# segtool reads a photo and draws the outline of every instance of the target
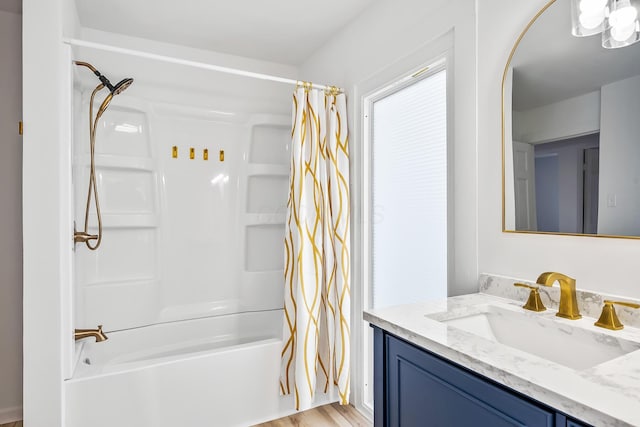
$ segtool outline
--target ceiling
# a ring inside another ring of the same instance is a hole
[[[524,36],[514,56],[511,64],[514,70],[513,85],[513,110],[520,111],[545,105],[598,90],[602,85],[640,74],[640,43],[628,47],[616,49],[604,49],[601,45],[601,36],[575,37],[571,35],[570,0],[558,0],[543,13]]]
[[[22,11],[22,0],[0,0],[0,10],[13,13],[18,13],[19,15]]]
[[[293,65],[300,65],[317,49],[327,42],[333,35],[356,17],[366,8],[378,0],[325,0],[318,2],[307,0],[156,0],[152,1],[134,0],[76,0],[81,26],[89,28],[208,50]]]

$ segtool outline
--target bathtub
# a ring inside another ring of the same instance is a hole
[[[193,427],[236,426],[247,426],[289,415],[295,411],[292,396],[280,397],[278,384],[280,363],[282,319],[282,309],[236,314],[161,324],[108,333],[109,341],[94,343],[87,340],[79,345],[77,362],[73,377],[65,382],[66,427],[164,427],[187,426]],[[335,401],[334,392],[326,395],[318,394],[318,405]]]

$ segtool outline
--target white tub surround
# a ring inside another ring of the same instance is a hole
[[[594,342],[594,346],[603,345],[640,347],[640,329],[627,326],[622,331],[610,331],[592,326],[596,319],[588,317],[584,309],[582,319],[576,320],[561,319],[555,316],[556,311],[552,308],[539,313],[525,311],[521,307],[527,296],[525,291],[524,297],[518,301],[480,293],[449,298],[441,301],[404,305],[365,311],[364,320],[414,344],[575,418],[597,426],[640,426],[640,412],[636,411],[640,403],[640,351],[636,350],[611,360],[589,367],[571,368],[470,333],[429,317],[427,315],[443,320],[451,316],[477,312],[479,306],[490,304],[499,306],[545,323],[552,322],[565,332],[569,325],[580,329],[582,333],[591,334],[595,332],[607,336],[606,342]],[[540,346],[553,345],[541,339],[535,342]],[[581,358],[582,354],[574,354],[569,357]]]
[[[115,82],[128,76],[136,79],[127,91],[113,99],[96,128],[95,169],[104,230],[101,246],[96,252],[77,244],[73,253],[74,276],[73,327],[90,329],[102,324],[109,340],[99,343],[85,342],[74,349],[75,368],[64,383],[65,427],[210,425],[243,426],[285,416],[295,411],[292,398],[279,396],[278,378],[282,341],[284,274],[282,249],[290,154],[290,93],[277,82],[258,81],[227,74],[213,75],[210,70],[81,46],[73,46],[73,59],[89,62]],[[82,228],[91,161],[88,116],[90,93],[98,82],[94,75],[74,67],[72,160],[75,222]],[[91,208],[88,233],[95,234],[96,215]],[[317,403],[327,403],[332,394]]]
[[[77,244],[75,254],[76,303],[75,308],[76,328],[103,326],[106,332],[160,323],[241,312],[282,308],[283,290],[283,263],[280,249],[284,230],[284,207],[286,202],[289,123],[284,114],[258,114],[251,99],[229,100],[221,96],[208,106],[188,106],[163,93],[160,87],[144,87],[147,78],[136,75],[136,80],[128,91],[113,100],[98,126],[96,141],[96,173],[102,211],[104,234],[101,247],[95,252]],[[83,225],[89,166],[87,92],[81,89],[75,93],[76,133],[74,141],[74,160],[76,224]],[[114,80],[129,72],[125,65],[120,74],[111,71]],[[89,224],[96,224],[92,213]]]

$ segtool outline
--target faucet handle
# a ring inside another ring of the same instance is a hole
[[[531,290],[527,302],[522,307],[528,310],[538,312],[545,311],[546,308],[543,304],[540,297],[539,288],[534,286],[529,285],[522,283],[514,283],[513,285],[517,287],[521,287],[526,288]]]
[[[614,304],[628,307],[636,309],[640,308],[640,304],[632,303],[628,302],[618,301],[604,300],[604,304],[602,312],[600,317],[597,322],[594,323],[594,325],[604,328],[614,330],[619,330],[624,328],[624,326],[620,321],[615,311]]]

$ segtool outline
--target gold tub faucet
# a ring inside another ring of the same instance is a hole
[[[103,325],[99,325],[97,329],[75,329],[74,336],[75,340],[91,337],[95,338],[96,342],[101,342],[107,340],[108,338],[104,333],[102,329]]]
[[[545,272],[539,276],[536,282],[537,284],[551,287],[555,281],[558,281],[560,286],[560,296],[559,309],[556,316],[574,320],[579,319],[582,317],[579,312],[576,295],[576,280],[561,273],[553,272]]]

